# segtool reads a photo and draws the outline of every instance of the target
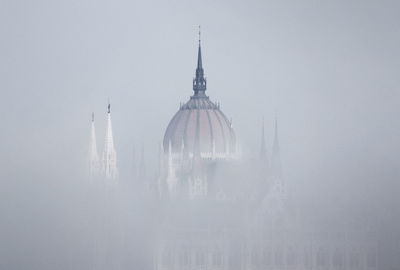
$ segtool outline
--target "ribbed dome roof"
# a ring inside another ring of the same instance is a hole
[[[200,153],[211,153],[215,150],[215,153],[233,153],[235,150],[235,134],[230,122],[217,105],[210,101],[208,97],[200,97],[192,96],[190,100],[182,106],[172,119],[169,124],[165,133],[163,144],[167,152],[170,141],[173,153],[182,151],[182,143],[188,153],[194,153],[198,145]]]
[[[194,95],[190,97],[189,101],[180,107],[179,111],[175,115],[170,122],[166,130],[164,137],[163,144],[165,152],[168,152],[170,142],[172,152],[181,152],[184,145],[184,151],[188,153],[194,153],[197,151],[201,154],[213,153],[220,154],[229,154],[235,152],[235,134],[230,122],[217,105],[210,101],[209,97],[205,95],[206,87],[206,81],[202,64],[200,43],[199,43],[197,67],[196,72],[196,76],[193,81],[193,85]]]

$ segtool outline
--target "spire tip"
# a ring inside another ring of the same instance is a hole
[[[198,42],[199,40],[199,45],[200,47],[201,39],[201,25],[197,26],[199,27],[199,32],[198,33],[199,37]]]

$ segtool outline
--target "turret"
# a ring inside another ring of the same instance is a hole
[[[112,127],[111,116],[111,107],[109,102],[107,109],[107,123],[105,141],[102,158],[102,173],[105,178],[109,180],[116,180],[118,177],[117,160],[116,156],[116,152],[114,146]]]
[[[94,113],[92,113],[91,126],[91,134],[90,143],[89,162],[89,174],[91,179],[99,175],[99,173],[100,167],[98,154],[97,149],[96,137],[95,130],[94,117]]]
[[[272,150],[271,163],[271,174],[274,179],[282,179],[282,168],[281,164],[280,151],[278,135],[278,128],[277,117],[275,117],[275,123],[274,138]]]
[[[261,138],[260,153],[260,157],[259,157],[262,164],[262,166],[268,167],[268,161],[267,150],[265,140],[264,120],[264,117],[262,121]]]
[[[142,145],[141,151],[139,173],[139,181],[144,182],[146,178],[146,170],[145,161],[144,150],[144,146]]]

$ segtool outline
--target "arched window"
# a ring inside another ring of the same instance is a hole
[[[310,269],[311,267],[312,260],[311,259],[311,255],[310,251],[306,250],[304,252],[304,264],[305,268]]]
[[[333,267],[336,269],[344,269],[344,255],[343,251],[342,251],[338,248],[336,248],[333,255]]]
[[[173,259],[172,252],[168,250],[166,250],[163,252],[162,261],[163,265],[167,267],[168,267],[172,266],[173,262]]]
[[[349,262],[350,268],[355,269],[359,268],[360,262],[360,256],[357,252],[353,251],[350,256]]]
[[[327,264],[327,257],[328,257],[326,249],[322,247],[321,246],[318,250],[317,255],[317,259],[316,257],[317,262],[316,263],[318,267],[325,267]]]
[[[367,266],[371,268],[376,268],[377,264],[377,261],[376,254],[375,250],[372,249],[368,251],[367,256]]]
[[[212,260],[213,258],[213,264],[214,266],[218,266],[222,265],[222,255],[220,251],[215,251],[213,254]]]
[[[259,257],[258,250],[254,247],[253,247],[251,255],[251,262],[252,266],[258,266],[259,264]]]
[[[204,265],[205,263],[205,257],[204,253],[200,250],[196,252],[195,261],[196,261],[196,265],[201,266],[199,265]]]
[[[263,266],[270,266],[271,264],[271,253],[269,249],[264,249],[263,253],[263,257],[262,262],[263,262]]]
[[[287,265],[290,267],[292,267],[296,265],[296,256],[295,252],[293,248],[289,248],[289,249],[286,256]]]
[[[180,264],[181,266],[185,266],[189,265],[189,255],[187,251],[185,250],[183,250],[180,254],[179,258]]]
[[[279,267],[282,267],[283,265],[283,253],[281,249],[277,249],[276,251],[275,249],[275,265]]]

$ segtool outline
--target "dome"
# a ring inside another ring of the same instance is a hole
[[[217,105],[210,101],[208,97],[200,97],[192,96],[188,102],[181,106],[179,110],[171,120],[165,132],[163,144],[166,151],[168,150],[169,142],[171,142],[172,152],[181,152],[182,144],[189,153],[194,153],[197,144],[201,153],[211,153],[215,150],[215,153],[230,153],[235,151],[235,135],[230,122]]]
[[[210,100],[205,94],[206,88],[206,80],[204,77],[204,72],[202,67],[201,48],[199,43],[198,56],[198,60],[196,72],[196,76],[193,81],[193,85],[194,95],[190,97],[189,101],[180,107],[179,111],[174,115],[167,128],[164,136],[163,145],[165,152],[167,152],[171,143],[172,152],[181,152],[183,146],[186,153],[194,153],[198,150],[202,157],[212,153],[225,156],[226,154],[235,153],[235,134],[230,122],[217,105]]]

